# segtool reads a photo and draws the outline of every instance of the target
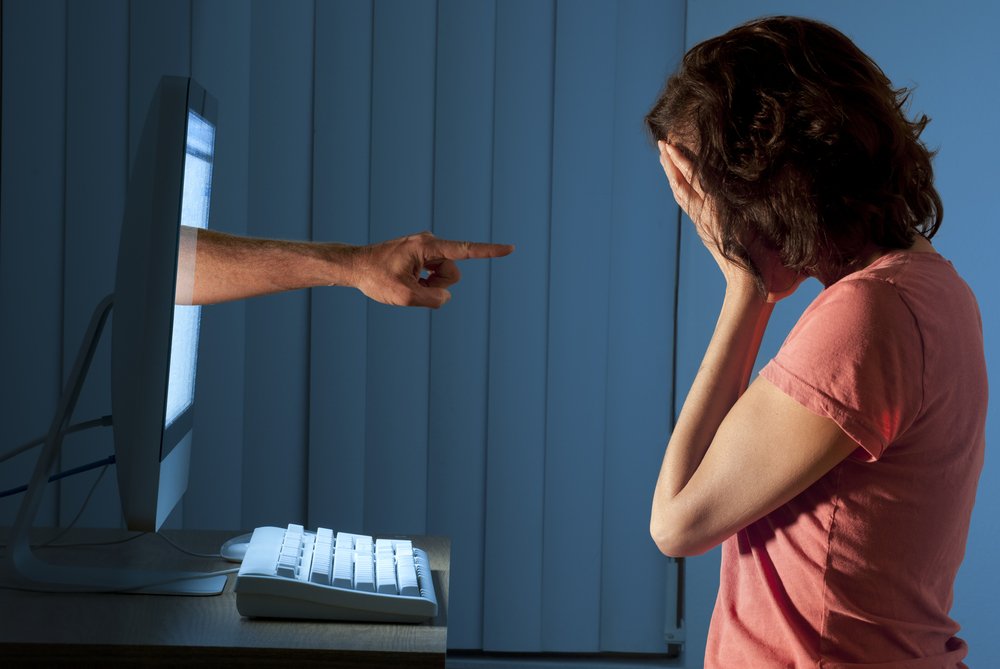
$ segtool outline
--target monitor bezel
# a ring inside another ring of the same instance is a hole
[[[112,409],[119,492],[124,518],[129,530],[157,531],[186,491],[190,456],[194,406],[189,406],[168,429],[164,427],[170,362],[189,112],[194,112],[217,129],[217,102],[193,78],[166,76],[161,79],[152,100],[133,161],[120,240],[114,298],[112,333]]]

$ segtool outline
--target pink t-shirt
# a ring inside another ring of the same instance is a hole
[[[708,638],[705,666],[721,669],[787,667],[918,669],[965,667],[966,643],[955,636],[960,627],[949,617],[955,576],[964,554],[975,491],[983,461],[987,388],[981,320],[975,298],[949,262],[935,253],[893,252],[825,289],[808,308],[761,375],[808,409],[832,419],[859,444],[857,451],[793,500],[723,542],[721,583]]]

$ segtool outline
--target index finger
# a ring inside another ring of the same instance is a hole
[[[514,245],[503,244],[435,239],[431,248],[439,257],[454,260],[502,257],[514,252]]]

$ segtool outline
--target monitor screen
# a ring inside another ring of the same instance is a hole
[[[191,228],[206,229],[208,224],[215,135],[215,127],[194,111],[189,110],[188,115],[183,187],[180,224]],[[170,427],[193,403],[194,397],[201,310],[201,306],[175,305],[173,320],[170,364],[165,417],[165,427]]]

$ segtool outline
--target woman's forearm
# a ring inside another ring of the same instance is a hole
[[[761,299],[754,286],[728,288],[714,333],[676,423],[665,453],[655,491],[651,516],[651,531],[655,537],[671,530],[672,501],[687,484],[703,459],[720,424],[747,386],[763,335],[774,306]]]

